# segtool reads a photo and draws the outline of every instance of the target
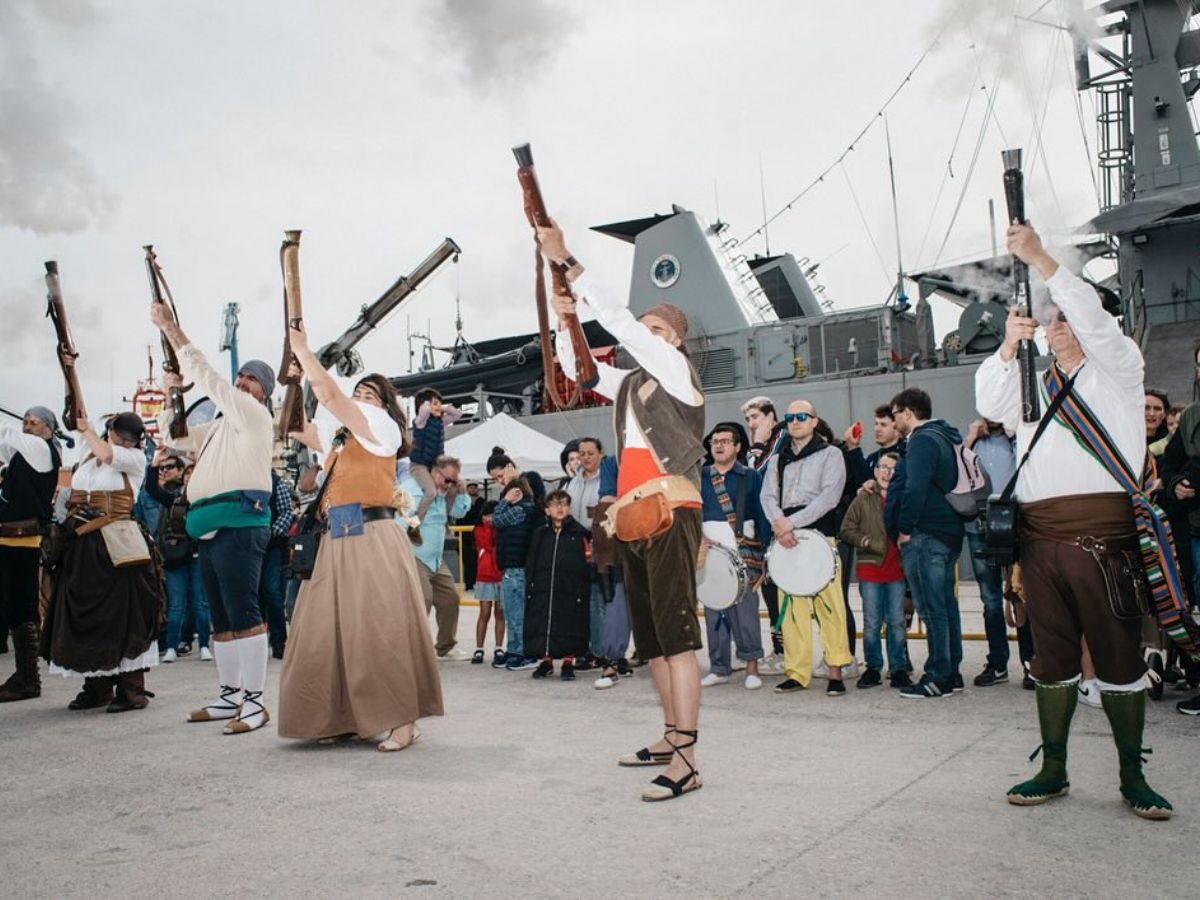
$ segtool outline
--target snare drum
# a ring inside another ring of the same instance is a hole
[[[719,544],[713,544],[708,547],[704,566],[696,572],[697,595],[704,608],[719,611],[730,608],[742,599],[748,587],[748,577],[745,565],[737,552]]]
[[[815,596],[831,583],[837,575],[839,562],[838,557],[826,536],[813,529],[798,529],[792,532],[798,541],[795,547],[786,548],[777,540],[772,543],[765,556],[767,570],[774,583],[783,591],[794,596]]]

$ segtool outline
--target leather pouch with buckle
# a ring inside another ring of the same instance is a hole
[[[616,535],[619,540],[629,542],[653,538],[670,529],[674,520],[673,510],[666,496],[661,493],[652,493],[630,502],[616,512]]]
[[[41,523],[35,519],[5,522],[0,525],[0,537],[7,538],[18,538],[39,536],[42,532]]]
[[[364,534],[364,527],[363,506],[357,502],[329,507],[327,511],[328,532],[330,537],[335,539]]]
[[[1091,555],[1099,567],[1103,577],[1108,601],[1114,616],[1121,619],[1138,619],[1150,613],[1152,607],[1149,584],[1139,554],[1137,537],[1097,538],[1086,536],[1077,539],[1075,543],[1083,550]]]

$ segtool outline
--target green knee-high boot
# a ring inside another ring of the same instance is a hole
[[[1013,786],[1007,793],[1008,802],[1017,805],[1037,805],[1069,793],[1069,783],[1067,776],[1067,747],[1070,725],[1077,702],[1077,682],[1072,681],[1052,684],[1037,683],[1036,688],[1036,699],[1042,743],[1029,758],[1033,760],[1040,751],[1043,757],[1041,770],[1031,779]]]
[[[1109,720],[1118,752],[1120,766],[1121,794],[1137,816],[1150,819],[1169,819],[1173,812],[1173,807],[1167,800],[1150,788],[1142,774],[1143,754],[1152,752],[1142,746],[1147,692],[1140,690],[1133,692],[1101,692],[1103,707]]]

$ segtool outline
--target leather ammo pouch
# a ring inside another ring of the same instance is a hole
[[[30,519],[0,523],[0,538],[18,538],[38,536],[42,533],[42,524],[36,519]]]
[[[674,519],[672,505],[663,493],[650,493],[621,507],[616,514],[616,535],[619,540],[627,542],[653,538],[665,532],[672,526]]]
[[[1108,602],[1114,615],[1121,619],[1137,619],[1149,614],[1152,608],[1150,587],[1140,557],[1140,542],[1137,533],[1129,535],[1109,538],[1079,537],[1073,543],[1093,557],[1103,576]]]

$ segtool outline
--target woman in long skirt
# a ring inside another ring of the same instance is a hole
[[[380,751],[403,750],[420,735],[415,723],[420,717],[443,714],[441,686],[428,629],[420,580],[409,538],[396,520],[392,499],[396,458],[407,452],[404,417],[394,388],[382,374],[364,376],[348,398],[312,354],[303,331],[291,330],[292,349],[319,403],[332,418],[318,416],[298,437],[325,457],[325,487],[319,514],[330,526],[322,537],[312,578],[302,584],[296,603],[281,679],[278,730],[282,737],[331,741],[350,737],[379,738]]]
[[[106,705],[109,713],[146,708],[150,695],[145,691],[144,672],[158,663],[157,636],[162,623],[164,590],[159,559],[148,533],[131,519],[135,498],[134,485],[141,485],[147,462],[141,444],[145,428],[139,416],[132,413],[120,413],[109,422],[106,440],[94,432],[84,417],[77,426],[89,450],[72,476],[62,558],[54,572],[54,588],[45,619],[41,650],[51,673],[84,678],[84,688],[68,706],[75,711]],[[117,559],[123,565],[116,567],[112,553],[145,550],[142,561]],[[104,527],[125,528],[123,541],[104,535]]]

